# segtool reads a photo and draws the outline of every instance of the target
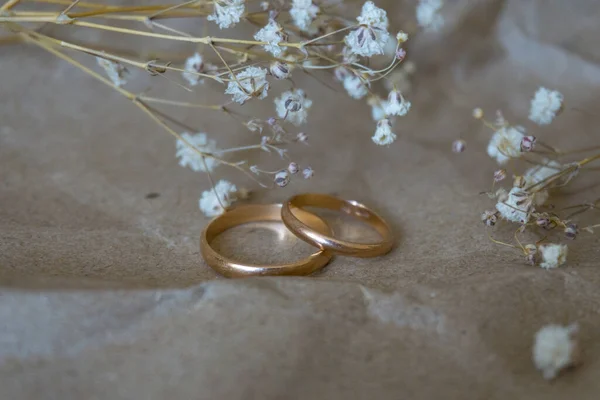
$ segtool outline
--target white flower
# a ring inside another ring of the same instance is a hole
[[[270,20],[268,24],[260,30],[254,35],[254,39],[258,41],[267,43],[263,47],[266,51],[270,52],[273,56],[278,57],[285,51],[287,47],[278,45],[285,40],[285,36],[283,32],[283,28],[274,20]]]
[[[374,96],[373,96],[368,99],[367,103],[371,106],[373,120],[377,122],[381,120],[386,118],[386,114],[385,110],[384,110],[387,104],[387,100]]]
[[[542,258],[540,265],[541,268],[548,269],[556,268],[564,264],[566,261],[568,253],[568,249],[567,245],[562,244],[547,244],[539,247]]]
[[[577,362],[578,354],[578,344],[574,337],[578,330],[578,324],[572,324],[568,326],[552,325],[543,326],[536,334],[533,349],[533,360],[537,369],[542,371],[544,378],[549,380],[555,378],[559,372],[563,369],[573,365]]]
[[[302,174],[304,179],[309,179],[313,177],[314,176],[314,172],[312,168],[311,167],[307,167],[303,169]]]
[[[516,127],[504,127],[495,132],[491,139],[487,149],[488,155],[493,158],[495,158],[500,165],[505,164],[509,159],[520,157],[521,153],[520,146],[521,148],[521,142],[524,136],[525,130],[523,127],[518,126]]]
[[[128,69],[124,66],[114,61],[109,60],[101,57],[96,57],[97,63],[103,68],[110,79],[111,79],[115,86],[119,87],[126,84],[129,73]]]
[[[308,30],[312,22],[316,17],[319,11],[319,7],[313,4],[311,0],[292,0],[292,7],[290,10],[290,14],[294,21],[295,25],[304,31]]]
[[[204,81],[197,73],[203,72],[204,68],[204,64],[202,56],[198,53],[196,53],[187,59],[184,67],[184,71],[182,74],[184,78],[191,86],[195,86],[199,83],[203,83]]]
[[[204,162],[202,161],[202,157],[182,140],[178,139],[176,142],[176,157],[179,158],[179,165],[185,167],[189,166],[192,170],[197,172],[208,170],[210,173],[219,162],[213,158],[205,157]],[[216,141],[208,138],[205,133],[198,133],[194,135],[185,132],[180,135],[184,139],[190,144],[203,153],[213,153],[217,152]]]
[[[399,31],[396,36],[396,38],[399,43],[403,43],[407,41],[409,37],[409,36],[406,32],[402,31]]]
[[[372,138],[373,142],[378,145],[383,146],[392,144],[396,139],[397,136],[392,132],[391,127],[391,123],[389,119],[383,119],[378,122],[376,131]]]
[[[504,219],[514,222],[521,223],[526,223],[530,217],[529,212],[532,205],[532,200],[530,195],[522,189],[517,187],[513,187],[506,198],[499,199],[498,203],[496,205],[496,209]]]
[[[379,54],[384,54],[386,43],[388,42],[390,35],[387,30],[388,28],[388,19],[385,10],[378,8],[372,1],[368,1],[363,5],[361,14],[357,20],[361,26],[357,29],[349,33],[345,38],[345,42],[352,52],[359,55],[368,57]]]
[[[225,93],[233,95],[233,100],[238,103],[242,104],[253,97],[257,97],[259,99],[263,99],[268,95],[269,84],[266,78],[267,70],[259,67],[248,67],[234,77],[237,79],[235,81],[232,76]]]
[[[401,116],[406,115],[409,110],[411,106],[410,102],[405,100],[401,93],[396,90],[390,92],[388,97],[388,101],[385,107],[385,111],[388,116],[394,115]]]
[[[349,95],[353,98],[358,100],[364,97],[369,92],[366,85],[361,78],[353,74],[347,74],[343,79],[343,85]]]
[[[244,0],[215,0],[214,5],[214,13],[206,18],[210,21],[215,21],[221,29],[230,27],[239,22],[245,10]]]
[[[440,14],[440,10],[443,5],[443,0],[420,0],[417,6],[416,11],[416,16],[418,24],[423,28],[427,30],[434,31],[439,31],[443,27],[444,23],[444,19]]]
[[[274,177],[274,183],[280,187],[284,187],[288,185],[290,181],[290,173],[286,170],[282,170],[278,172],[277,172]]]
[[[287,115],[286,121],[288,121],[296,126],[300,126],[307,121],[308,110],[312,107],[312,100],[308,99],[302,89],[292,89],[294,90],[284,92],[281,96],[275,99],[276,111],[280,119],[283,118]]]
[[[237,187],[231,183],[225,180],[220,180],[215,186],[214,188],[203,192],[199,201],[199,209],[208,217],[214,217],[220,215],[225,211],[223,207],[228,208],[237,200]]]
[[[562,108],[563,96],[560,92],[540,87],[536,92],[531,102],[529,117],[530,120],[540,125],[545,125],[550,124]]]

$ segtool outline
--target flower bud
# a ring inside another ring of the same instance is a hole
[[[463,140],[457,140],[453,142],[452,147],[452,151],[455,153],[461,153],[465,151],[466,149],[466,142]]]
[[[529,244],[525,246],[525,250],[527,253],[525,259],[527,263],[533,266],[537,265],[539,262],[539,254],[538,250],[536,246],[532,244]]]
[[[494,172],[494,180],[495,182],[499,182],[505,179],[507,174],[505,169],[499,169]]]
[[[400,61],[404,60],[404,59],[406,56],[406,52],[404,49],[400,48],[396,51],[395,55],[396,59]]]
[[[497,221],[497,217],[498,215],[497,211],[493,210],[495,211],[486,211],[481,215],[481,219],[485,226],[491,227],[495,225]]]
[[[343,67],[339,67],[334,70],[334,75],[336,80],[340,82],[344,81],[345,78],[350,75],[350,73],[347,68]]]
[[[472,114],[475,119],[482,119],[484,114],[482,109],[480,108],[475,108],[472,113]]]
[[[308,135],[305,133],[301,132],[297,134],[296,138],[299,142],[306,143],[308,139]]]
[[[398,42],[403,43],[407,41],[408,39],[408,34],[403,31],[399,31],[396,36]]]
[[[302,172],[304,179],[309,179],[313,177],[314,173],[314,172],[311,167],[306,167]]]
[[[288,167],[288,170],[290,174],[295,174],[299,171],[299,167],[298,167],[297,163],[293,162],[291,162]]]
[[[286,187],[290,180],[290,176],[288,172],[289,171],[283,170],[276,173],[274,179],[275,184],[281,187]]]
[[[286,79],[290,76],[290,65],[286,63],[278,61],[275,61],[271,63],[269,68],[272,75],[273,76],[277,79],[281,80]]]
[[[576,238],[579,232],[578,225],[573,223],[568,223],[564,231],[566,238],[573,240]]]
[[[537,139],[536,138],[535,136],[525,136],[521,141],[521,145],[520,145],[522,153],[523,152],[529,152],[533,150]]]

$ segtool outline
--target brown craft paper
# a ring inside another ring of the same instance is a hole
[[[565,149],[598,144],[598,88],[600,84],[600,3],[595,0],[447,1],[445,29],[438,35],[416,35],[409,46],[409,57],[418,67],[409,97],[413,110],[395,124],[399,140],[388,148],[377,147],[369,140],[375,126],[367,106],[298,72],[296,79],[314,101],[306,128],[311,145],[290,150],[299,164],[312,166],[316,176],[308,182],[297,178],[288,188],[255,192],[253,202],[280,202],[295,193],[310,191],[331,193],[361,201],[381,213],[392,225],[399,242],[391,254],[375,259],[337,258],[313,278],[221,279],[200,260],[198,238],[207,221],[198,208],[198,195],[209,187],[205,175],[177,166],[174,140],[119,94],[33,45],[0,46],[0,282],[0,386],[3,399],[459,399],[596,399],[600,390],[600,243],[597,235],[582,234],[570,247],[568,265],[551,271],[525,265],[518,253],[490,242],[478,216],[493,205],[478,193],[489,189],[495,164],[484,152],[490,133],[471,117],[472,107],[481,106],[489,115],[500,107],[510,121],[523,124],[539,139]],[[543,324],[579,322],[583,365],[548,384],[530,361],[533,336]],[[296,259],[311,252],[305,245],[277,239],[278,230],[232,235],[221,243],[224,252],[271,261]],[[254,142],[252,134],[220,113],[175,109],[170,113],[216,138],[220,147]],[[552,125],[540,129],[527,120],[529,102],[538,85],[560,90],[567,100],[566,109]],[[77,41],[130,48],[138,42],[141,48],[190,54],[195,48],[158,41],[114,40],[114,35],[78,28]],[[191,95],[165,81],[158,84],[160,96],[214,104],[227,98],[212,85]],[[569,194],[587,188],[575,197],[581,202],[600,198],[597,175],[588,173],[555,199],[569,205]],[[391,21],[406,22],[414,15],[414,2],[387,2]],[[286,85],[274,85],[268,99],[243,109],[265,118],[274,111],[271,101]],[[243,187],[252,183],[223,166],[214,173]],[[151,78],[137,71],[129,90],[145,91]],[[459,137],[467,141],[466,153],[452,154],[451,142]],[[515,226],[495,229],[494,236],[510,240]],[[45,27],[46,32],[68,38],[70,27]],[[199,33],[191,20],[177,26]],[[97,70],[92,56],[76,56]]]

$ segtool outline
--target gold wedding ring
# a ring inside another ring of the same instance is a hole
[[[225,257],[214,250],[211,246],[212,241],[220,234],[229,229],[240,225],[252,222],[265,221],[282,222],[282,204],[270,204],[268,205],[244,205],[236,207],[213,219],[203,231],[200,242],[201,254],[209,266],[219,273],[227,277],[268,276],[297,275],[308,275],[324,267],[332,259],[332,254],[326,250],[320,249],[309,257],[299,261],[287,264],[268,266],[264,265],[244,264]],[[330,228],[319,216],[300,210],[294,216],[307,229],[324,236],[333,234]]]
[[[383,218],[365,206],[355,201],[341,199],[334,196],[323,194],[301,194],[295,196],[283,203],[281,210],[281,218],[286,227],[298,237],[313,246],[341,255],[357,257],[374,257],[388,253],[393,247],[393,236],[390,228]],[[358,243],[341,240],[333,237],[331,233],[324,233],[315,229],[304,222],[304,207],[315,207],[338,211],[357,218],[373,227],[381,237],[381,241],[373,244]]]

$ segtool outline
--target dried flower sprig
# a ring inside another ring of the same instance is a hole
[[[218,166],[228,166],[236,169],[262,186],[285,186],[301,168],[289,160],[288,146],[307,142],[307,134],[293,130],[305,123],[314,101],[290,79],[295,70],[309,74],[319,71],[330,72],[354,99],[374,98],[373,85],[380,80],[388,82],[390,73],[401,64],[406,54],[401,45],[409,38],[403,31],[397,34],[394,55],[386,68],[373,69],[366,58],[384,53],[391,36],[387,13],[370,0],[365,2],[355,22],[337,13],[344,9],[338,5],[334,7],[318,0],[284,0],[254,4],[244,0],[204,0],[188,1],[173,5],[111,6],[97,3],[59,0],[32,0],[34,4],[53,5],[60,8],[55,11],[20,9],[20,0],[9,0],[1,6],[0,25],[26,42],[39,47],[64,60],[112,88],[129,100],[176,140],[176,154],[181,165],[207,174],[213,190],[201,194],[200,207],[209,217],[226,209],[240,196],[235,185],[222,180],[215,184],[211,175]],[[68,33],[80,28],[107,31],[127,36],[194,44],[197,48],[183,62],[178,56],[166,55],[160,60],[145,60],[131,55],[123,56],[101,45],[93,47],[76,41],[77,34],[61,40],[28,27],[27,23],[55,24],[68,27]],[[233,118],[258,136],[256,144],[223,149],[206,133],[190,134],[199,130],[186,126],[155,106],[195,108],[208,112],[221,113]],[[216,104],[199,104],[139,94],[125,89],[129,81],[134,79],[136,71],[169,81],[189,91],[203,90],[209,86],[221,86],[220,92],[231,96],[230,101]],[[397,137],[392,131],[393,117],[404,116],[412,105],[393,84],[387,99],[379,103],[381,111],[373,141],[380,145],[390,145]],[[243,23],[259,27],[251,38],[233,38],[223,35],[196,35],[169,27],[169,21],[183,18],[204,20],[204,30],[212,24],[221,32]],[[288,81],[292,86],[275,98],[275,117],[260,117],[245,115],[238,109],[248,102],[265,99],[270,96],[272,79]],[[290,165],[285,168],[270,171],[248,164],[243,154],[255,150],[275,154]],[[86,66],[71,56],[70,52],[84,53],[95,57],[103,73]],[[307,179],[315,174],[310,167],[303,167],[302,176]],[[183,127],[187,131],[179,134],[178,127]],[[270,184],[262,178],[270,178]]]
[[[591,234],[598,225],[586,226],[580,229],[572,217],[591,210],[598,210],[596,203],[588,203],[557,209],[549,203],[552,193],[570,184],[588,164],[600,160],[600,152],[576,161],[565,162],[562,157],[572,154],[597,150],[597,146],[573,152],[565,152],[539,141],[535,136],[528,135],[524,127],[511,125],[501,113],[497,111],[495,121],[486,121],[483,110],[475,108],[472,115],[493,131],[486,153],[504,168],[494,171],[491,190],[485,192],[495,203],[494,210],[483,211],[481,219],[487,229],[497,226],[499,221],[504,221],[517,224],[518,228],[514,234],[514,242],[510,243],[489,238],[495,243],[521,251],[526,263],[546,269],[558,268],[567,262],[568,244],[547,242],[548,237],[552,232],[561,231],[563,240],[573,240],[583,231]],[[528,118],[541,125],[548,125],[563,107],[563,95],[557,91],[540,88],[533,97]],[[507,177],[506,165],[518,158],[531,166],[523,172],[515,174],[511,189],[496,188],[496,184],[504,181]],[[542,237],[534,243],[523,245],[519,236],[528,231]]]

